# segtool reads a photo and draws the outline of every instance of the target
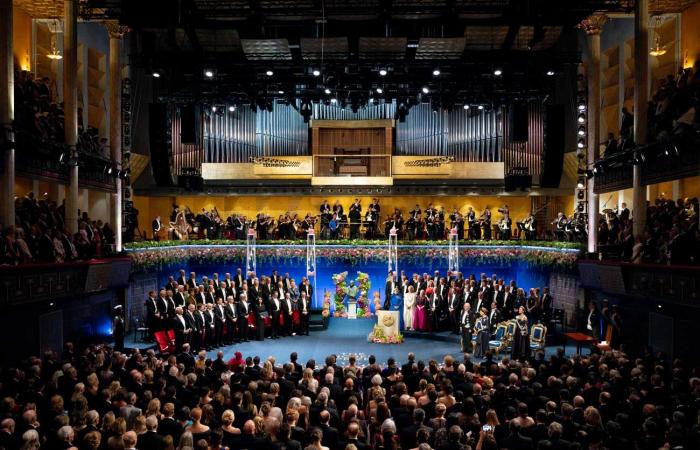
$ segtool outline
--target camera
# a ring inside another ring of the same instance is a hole
[[[493,428],[492,426],[487,424],[482,426],[482,431],[486,432],[490,432],[494,429]]]

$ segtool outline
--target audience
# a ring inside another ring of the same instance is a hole
[[[137,449],[141,450],[192,449],[445,449],[688,449],[700,447],[700,375],[697,368],[659,354],[628,355],[624,350],[567,357],[561,348],[548,358],[540,351],[531,359],[520,362],[506,358],[477,364],[465,353],[461,361],[447,355],[441,362],[416,360],[411,354],[406,365],[391,358],[382,366],[370,355],[366,366],[358,367],[353,360],[344,365],[334,354],[327,357],[322,365],[311,359],[301,367],[294,352],[287,363],[247,356],[244,364],[225,364],[222,353],[198,366],[185,346],[182,352],[161,358],[152,351],[124,354],[96,344],[79,351],[69,341],[60,355],[50,352],[23,360],[18,367],[2,367],[0,447],[6,450],[33,449]],[[308,376],[320,384],[318,391],[309,390]]]
[[[87,212],[81,213],[78,224],[78,232],[74,235],[68,232],[65,222],[65,204],[58,205],[50,200],[38,200],[32,191],[22,197],[16,198],[15,203],[16,220],[14,225],[0,227],[2,234],[0,241],[0,252],[3,264],[13,265],[35,263],[59,263],[76,261],[105,256],[111,252],[111,247],[114,243],[114,232],[108,223],[104,223],[100,220],[91,220]]]

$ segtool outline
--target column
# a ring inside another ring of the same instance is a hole
[[[0,200],[0,221],[4,226],[15,225],[14,191],[15,179],[15,157],[13,124],[14,116],[14,78],[13,55],[13,0],[0,0],[0,34],[3,42],[0,46],[0,150],[3,154],[4,166],[0,188],[1,195]]]
[[[125,29],[114,22],[110,22],[106,24],[109,34],[109,90],[110,120],[109,139],[111,158],[121,170],[122,153],[121,114],[121,65],[120,60],[122,36]],[[116,178],[116,191],[111,196],[111,226],[115,233],[115,251],[122,252],[122,179]]]
[[[590,170],[599,157],[600,129],[600,56],[601,52],[600,35],[604,24],[607,20],[607,16],[600,14],[595,14],[584,21],[580,26],[587,34],[589,50],[589,60],[587,66],[587,88],[588,92],[587,101],[587,165]],[[588,236],[587,249],[589,253],[595,253],[597,245],[599,206],[597,196],[594,191],[595,176],[587,181],[588,228]]]
[[[634,139],[637,146],[646,145],[647,125],[648,81],[649,73],[648,64],[649,50],[648,27],[649,17],[648,0],[635,0],[635,35],[634,100]],[[633,201],[632,210],[634,235],[642,235],[645,228],[646,214],[646,193],[641,181],[641,165],[633,165]]]
[[[71,233],[76,233],[78,229],[79,192],[78,183],[78,156],[77,152],[78,128],[77,81],[77,14],[78,0],[64,0],[64,56],[63,63],[64,93],[65,139],[69,154],[69,190],[65,209],[67,230]]]

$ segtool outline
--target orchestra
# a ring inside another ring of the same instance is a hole
[[[354,199],[346,215],[344,206],[338,200],[331,206],[327,199],[321,202],[318,215],[286,211],[275,218],[266,213],[261,212],[250,218],[242,214],[232,213],[224,220],[215,207],[209,211],[203,209],[196,216],[187,208],[182,210],[174,205],[168,230],[161,226],[159,216],[153,220],[153,240],[165,238],[165,232],[169,232],[168,238],[175,240],[202,239],[226,239],[245,240],[249,229],[253,230],[258,240],[285,240],[304,239],[310,229],[317,229],[321,239],[386,239],[394,228],[399,240],[447,240],[452,229],[456,230],[458,240],[512,240],[512,221],[508,204],[497,208],[500,218],[492,223],[492,209],[486,206],[479,216],[471,205],[463,214],[456,206],[448,215],[444,206],[437,207],[430,203],[423,211],[418,203],[405,215],[398,207],[382,217],[380,201],[375,197],[364,211],[359,199]],[[556,236],[562,240],[572,240],[575,233],[585,232],[584,215],[580,213],[573,214],[571,222],[562,213],[553,223]],[[537,235],[536,211],[516,223],[516,239],[535,240]]]

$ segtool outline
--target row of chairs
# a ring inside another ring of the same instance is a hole
[[[516,327],[516,321],[514,319],[501,322],[497,325],[494,335],[489,342],[490,350],[494,351],[497,355],[501,352],[508,352],[512,350],[513,337]],[[530,328],[529,339],[529,346],[530,350],[537,350],[544,349],[546,340],[547,331],[547,327],[540,323],[536,323]]]

